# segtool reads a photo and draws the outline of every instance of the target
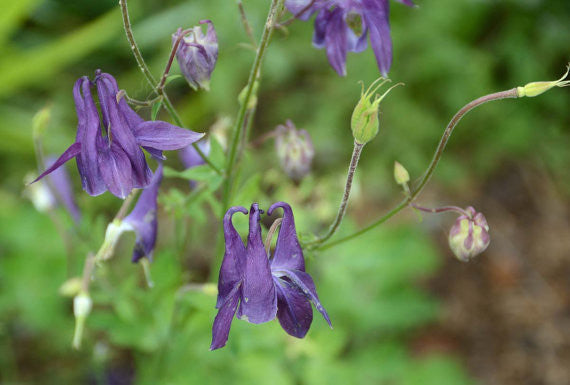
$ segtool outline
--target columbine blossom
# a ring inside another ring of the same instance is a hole
[[[145,257],[152,262],[152,256],[156,242],[157,232],[157,200],[158,192],[163,176],[163,170],[162,163],[160,163],[154,174],[150,185],[143,190],[132,212],[122,221],[126,228],[135,232],[136,236],[135,246],[133,251],[132,262],[138,262],[141,258]]]
[[[234,315],[241,319],[255,324],[267,322],[277,317],[282,327],[288,334],[300,338],[305,336],[312,322],[313,314],[311,302],[330,325],[330,320],[317,295],[314,283],[310,275],[306,273],[303,254],[296,233],[293,214],[290,206],[283,202],[277,202],[269,208],[268,215],[278,208],[283,208],[283,219],[277,240],[276,246],[272,259],[268,256],[261,238],[260,216],[263,212],[256,203],[252,204],[249,214],[249,233],[246,247],[232,224],[232,217],[236,212],[249,213],[244,207],[233,207],[228,210],[224,218],[225,253],[220,272],[218,286],[218,297],[216,306],[219,310],[213,325],[211,350],[225,347]]]
[[[176,53],[176,57],[182,73],[191,87],[195,90],[202,88],[208,91],[211,76],[216,64],[218,56],[218,42],[216,32],[213,23],[209,20],[202,20],[199,24],[207,24],[207,31],[204,36],[201,26],[196,26],[191,29],[189,34],[186,34],[182,39]],[[172,36],[173,45],[180,35],[187,33],[180,28]]]
[[[361,52],[366,49],[368,36],[377,61],[378,67],[383,76],[387,76],[392,62],[392,44],[390,36],[389,15],[389,0],[286,0],[285,5],[289,11],[302,20],[307,20],[316,13],[313,41],[314,46],[318,48],[326,48],[328,60],[335,71],[342,76],[346,76],[346,62],[347,52]],[[410,6],[414,5],[411,0],[397,0],[404,4]]]
[[[180,128],[163,121],[145,121],[129,107],[125,99],[120,96],[116,80],[109,74],[97,71],[95,79],[99,102],[101,106],[101,120],[91,93],[92,82],[85,76],[76,81],[73,92],[78,119],[76,141],[58,158],[54,164],[38,177],[36,181],[51,173],[75,156],[84,191],[93,196],[99,195],[108,190],[113,194],[124,199],[133,188],[144,188],[150,184],[152,176],[141,147],[157,158],[163,158],[162,151],[180,149],[200,139],[204,135],[192,131]]]

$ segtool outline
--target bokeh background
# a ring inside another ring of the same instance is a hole
[[[25,196],[24,175],[38,172],[32,135],[32,118],[41,108],[49,108],[51,116],[42,139],[46,154],[59,154],[74,140],[76,122],[71,91],[75,80],[100,68],[115,75],[129,95],[144,100],[151,91],[137,68],[124,35],[116,0],[2,0],[0,10],[0,370],[0,384],[438,384],[564,385],[570,383],[570,89],[557,89],[537,98],[494,102],[471,112],[455,131],[433,180],[419,199],[424,206],[473,205],[485,214],[491,228],[492,246],[468,265],[456,261],[447,247],[446,235],[455,218],[451,215],[417,217],[413,212],[403,212],[392,221],[358,239],[308,257],[308,268],[334,324],[332,331],[317,313],[310,331],[303,341],[285,335],[276,321],[257,326],[234,320],[227,348],[208,352],[216,295],[202,287],[215,272],[218,203],[214,194],[192,194],[186,180],[166,179],[162,187],[158,247],[152,269],[155,288],[147,289],[140,266],[129,263],[134,236],[124,236],[113,260],[99,268],[90,290],[95,303],[80,352],[70,348],[73,331],[72,301],[57,292],[68,278],[80,275],[86,253],[97,248],[120,202],[108,194],[94,198],[82,192],[74,163],[68,165],[83,218],[77,226],[63,209],[41,214]],[[405,165],[415,179],[425,170],[446,123],[458,108],[478,96],[535,81],[559,78],[570,57],[570,3],[566,0],[418,0],[414,10],[392,1],[391,19],[395,58],[390,78],[407,83],[383,101],[380,135],[365,147],[346,221],[339,232],[344,235],[374,220],[402,198],[390,175],[395,159]],[[280,170],[272,140],[247,150],[234,203],[247,206],[254,200],[265,206],[279,199],[293,204],[300,233],[323,231],[335,214],[353,144],[348,121],[360,91],[359,80],[369,83],[379,76],[371,50],[348,57],[348,76],[340,79],[329,67],[324,52],[311,47],[312,22],[294,22],[286,32],[276,31],[266,59],[252,141],[289,119],[311,133],[317,153],[311,175],[296,185]],[[172,81],[167,88],[187,127],[207,132],[214,124],[220,132],[237,113],[237,95],[244,85],[253,58],[234,1],[130,0],[135,35],[154,74],[160,75],[169,53],[171,32],[209,18],[217,25],[221,53],[209,92],[192,92],[182,78]],[[256,35],[260,34],[268,4],[261,0],[243,1]],[[171,153],[167,165],[180,169],[176,155]],[[235,219],[244,231],[246,218]]]

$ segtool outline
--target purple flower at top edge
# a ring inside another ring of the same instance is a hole
[[[191,32],[183,37],[176,52],[176,57],[182,73],[191,87],[195,90],[202,88],[209,91],[210,79],[218,58],[218,44],[217,35],[213,23],[209,20],[201,20],[200,24],[207,24],[207,31],[204,36],[201,26],[196,26],[191,29]],[[172,36],[172,42],[174,43],[184,31],[180,27]]]
[[[76,140],[56,161],[53,165],[41,174],[34,182],[51,173],[72,158],[76,158],[83,188],[89,195],[96,196],[108,190],[117,197],[124,198],[135,188],[144,188],[150,184],[152,176],[141,147],[148,151],[155,158],[163,159],[162,150],[178,150],[200,139],[204,135],[161,121],[145,121],[134,111],[130,108],[125,99],[117,96],[119,91],[116,80],[109,74],[97,71],[94,83],[85,76],[76,81],[73,91],[78,121]],[[92,85],[96,85],[101,112],[101,120],[91,92]]]
[[[313,43],[317,48],[325,48],[329,62],[335,71],[341,76],[346,76],[346,62],[347,52],[361,52],[366,49],[368,35],[381,74],[386,77],[390,69],[392,61],[392,43],[390,35],[389,16],[389,0],[285,0],[285,7],[300,20],[307,20],[316,13]],[[396,0],[410,7],[414,5],[411,0]]]
[[[49,175],[47,179],[47,184],[50,190],[60,204],[64,206],[71,216],[75,223],[79,223],[81,218],[81,214],[75,200],[71,183],[67,171],[64,167],[60,167]],[[46,160],[46,166],[50,166],[54,164],[57,159],[55,156],[48,156]]]
[[[228,210],[224,218],[225,253],[219,275],[217,304],[218,312],[213,324],[211,350],[221,348],[226,344],[234,315],[241,319],[255,324],[267,322],[277,317],[284,330],[289,334],[298,338],[304,338],[313,320],[312,302],[330,326],[330,320],[317,295],[315,286],[311,277],[305,270],[304,256],[297,237],[293,214],[290,206],[283,202],[278,202],[269,207],[268,214],[279,208],[283,208],[283,219],[272,259],[267,255],[261,237],[260,216],[263,212],[256,203],[252,204],[249,214],[249,233],[246,246],[232,224],[232,217],[236,212],[249,213],[244,207],[233,207]]]
[[[132,258],[132,262],[138,262],[141,258],[145,257],[152,262],[152,255],[155,247],[157,235],[157,202],[158,192],[163,176],[163,167],[160,161],[158,166],[149,185],[143,190],[135,206],[129,215],[122,222],[136,233],[136,238]]]

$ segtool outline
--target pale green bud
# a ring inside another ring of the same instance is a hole
[[[247,105],[247,109],[252,109],[256,107],[258,99],[257,98],[257,94],[259,86],[259,82],[256,80],[254,83],[252,91]],[[238,97],[238,101],[242,106],[244,104],[248,86],[247,86],[239,93]]]
[[[62,284],[59,289],[59,294],[66,297],[74,297],[78,295],[80,293],[82,284],[82,279],[78,277],[74,277],[69,279]]]
[[[554,81],[545,81],[533,82],[529,83],[522,87],[517,87],[518,97],[534,97],[540,95],[545,92],[555,87],[565,87],[570,85],[570,80],[564,80],[568,75],[570,71],[570,63],[567,67],[566,73],[559,79]]]
[[[400,185],[404,185],[408,183],[410,179],[409,173],[408,172],[399,162],[395,161],[394,166],[394,176],[396,183]]]
[[[96,257],[97,261],[107,260],[113,255],[115,247],[119,239],[123,232],[127,231],[131,231],[134,229],[129,224],[120,220],[113,220],[107,227],[105,237],[103,244],[99,250]]]
[[[75,331],[73,339],[73,348],[79,349],[81,345],[81,342],[85,323],[87,318],[91,311],[92,307],[92,301],[88,293],[84,291],[75,296],[73,303],[73,307],[75,319]]]
[[[27,197],[32,203],[37,211],[44,213],[54,209],[57,204],[56,199],[48,187],[42,180],[32,184],[28,184],[35,179],[35,174],[28,173],[24,179],[26,186],[23,195]]]
[[[390,80],[381,77],[374,81],[365,92],[363,86],[360,98],[353,112],[351,120],[351,127],[355,141],[359,144],[365,144],[375,138],[379,130],[379,105],[386,95],[394,88],[404,83],[399,83],[391,87],[380,96],[376,92],[381,87]]]
[[[32,120],[32,130],[34,138],[40,138],[43,134],[47,127],[51,116],[51,107],[44,107],[39,111],[35,114]]]

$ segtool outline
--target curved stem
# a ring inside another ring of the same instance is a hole
[[[255,82],[259,77],[261,69],[261,65],[273,31],[274,29],[278,12],[282,5],[284,0],[272,0],[266,22],[248,80],[245,93],[233,128],[232,138],[229,149],[225,172],[226,176],[224,184],[224,188],[222,210],[225,212],[230,201],[232,182],[234,170],[233,170],[236,160],[237,151],[244,126],[244,122],[250,101],[253,94]]]
[[[323,236],[313,241],[306,244],[306,246],[309,246],[317,244],[321,244],[328,240],[338,229],[345,215],[354,176],[364,144],[361,144],[354,141],[354,147],[349,167],[344,191],[336,218],[335,219],[329,228],[328,232]]]
[[[152,87],[155,93],[156,93],[163,98],[163,104],[177,125],[181,127],[184,127],[180,117],[174,107],[163,87],[158,84],[145,62],[143,57],[134,38],[130,21],[128,10],[127,0],[119,0],[119,5],[121,10],[124,28],[126,36],[138,65],[147,81]],[[197,145],[194,142],[192,145],[202,159],[217,173],[221,175],[222,171],[217,167],[211,161]]]
[[[442,155],[448,141],[454,129],[464,115],[473,109],[487,102],[509,98],[515,98],[519,97],[516,87],[509,90],[486,95],[474,100],[463,107],[456,113],[447,126],[437,147],[433,157],[427,169],[417,185],[407,197],[382,217],[362,229],[342,238],[327,244],[320,243],[317,248],[323,250],[345,242],[355,238],[375,228],[385,222],[410,204],[421,192],[433,174]]]
[[[444,206],[436,208],[429,208],[421,206],[418,205],[414,203],[410,203],[410,206],[420,211],[428,213],[437,214],[447,212],[453,212],[470,217],[472,216],[468,213],[468,212],[461,208],[456,206]]]

